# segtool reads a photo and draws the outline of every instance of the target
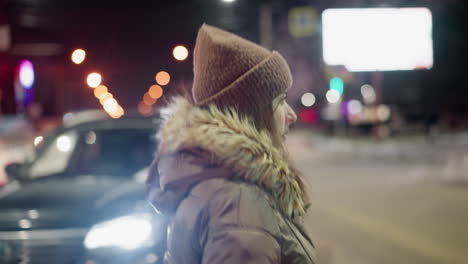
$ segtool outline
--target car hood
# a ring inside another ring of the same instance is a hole
[[[103,176],[82,175],[68,178],[53,178],[22,182],[13,182],[0,189],[0,230],[43,229],[78,227],[87,227],[97,222],[113,216],[135,205],[136,201],[144,199],[144,185],[131,179],[126,179]]]

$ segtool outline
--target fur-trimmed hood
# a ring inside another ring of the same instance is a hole
[[[231,177],[235,179],[255,184],[268,192],[274,199],[279,210],[288,218],[296,222],[302,218],[308,205],[307,196],[304,184],[298,171],[286,160],[278,149],[274,147],[270,138],[267,133],[258,131],[248,120],[241,120],[235,111],[223,111],[212,104],[206,109],[198,108],[182,97],[176,97],[170,105],[161,111],[164,119],[159,134],[159,163],[157,167],[159,174],[158,180],[155,176],[156,172],[155,163],[150,171],[149,181],[156,181],[157,188],[150,188],[149,199],[158,210],[169,211],[175,210],[180,202],[191,187],[198,182],[210,177]]]

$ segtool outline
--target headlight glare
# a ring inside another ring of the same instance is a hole
[[[104,247],[118,247],[124,249],[135,249],[151,243],[151,237],[153,226],[152,228],[151,216],[146,214],[142,214],[138,215],[133,215],[121,217],[108,221],[97,224],[90,229],[86,236],[84,243],[87,249],[94,249]]]

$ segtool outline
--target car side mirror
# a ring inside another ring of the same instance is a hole
[[[23,169],[23,164],[14,162],[7,165],[6,164],[5,171],[10,178],[20,180],[23,178],[22,167]]]

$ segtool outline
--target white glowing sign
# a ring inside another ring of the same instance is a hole
[[[433,67],[432,13],[426,8],[356,8],[354,9],[327,9],[322,13],[323,39],[323,59],[329,65],[343,65],[350,71],[383,71],[429,69]]]

